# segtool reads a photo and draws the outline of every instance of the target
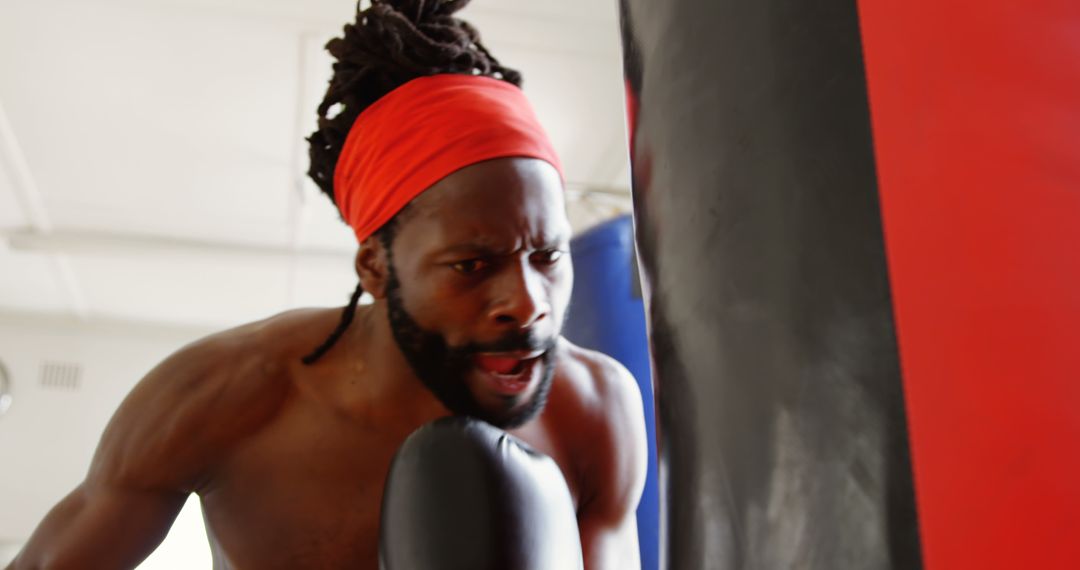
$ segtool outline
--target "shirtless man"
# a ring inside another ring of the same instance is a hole
[[[570,235],[558,162],[516,86],[521,77],[492,58],[469,27],[450,15],[467,2],[396,0],[377,2],[327,46],[338,61],[312,142],[312,176],[334,201],[361,241],[355,263],[361,284],[346,311],[297,310],[208,337],[180,350],[151,371],[125,400],[106,429],[85,481],[50,511],[10,568],[132,568],[154,550],[190,493],[199,493],[218,566],[243,569],[296,568],[377,568],[381,496],[390,461],[406,436],[423,424],[452,412],[472,415],[502,427],[556,461],[564,476],[576,509],[587,570],[638,568],[635,510],[644,481],[646,460],[641,399],[633,378],[610,358],[576,347],[558,335],[571,292],[572,272],[566,249]],[[361,289],[374,297],[374,304],[356,306]]]

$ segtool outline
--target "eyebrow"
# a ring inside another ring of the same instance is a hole
[[[436,256],[443,256],[457,254],[498,256],[509,253],[506,249],[489,242],[479,241],[470,242],[452,245],[438,250],[433,254]],[[539,249],[557,249],[565,247],[570,240],[567,236],[559,235],[545,240]]]
[[[434,251],[433,256],[438,257],[442,257],[458,255],[477,256],[497,256],[509,254],[514,248],[508,248],[506,243],[500,244],[497,240],[491,239],[489,236],[477,235],[471,236],[463,236],[465,241],[449,245]]]
[[[481,254],[490,255],[499,253],[498,248],[488,244],[476,243],[465,243],[450,246],[436,251],[435,255],[440,256],[454,254]]]

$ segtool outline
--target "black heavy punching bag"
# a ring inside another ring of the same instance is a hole
[[[622,14],[637,237],[647,301],[656,388],[662,500],[662,566],[671,570],[712,569],[911,569],[921,567],[904,406],[881,225],[858,21],[853,0],[622,0]]]
[[[657,399],[664,564],[667,569],[1080,569],[1080,326],[1080,3],[1060,0],[906,0],[621,0],[638,246],[644,278]]]

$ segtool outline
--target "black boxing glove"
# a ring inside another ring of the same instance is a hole
[[[560,470],[553,460],[505,432],[482,421],[463,417],[448,417],[425,425],[408,437],[395,456],[388,475],[382,503],[380,538],[380,570],[572,570],[584,567],[574,505]]]

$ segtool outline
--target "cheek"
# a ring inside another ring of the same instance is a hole
[[[558,319],[562,319],[564,316],[569,303],[572,292],[573,284],[573,269],[568,259],[563,266],[553,276],[551,283],[550,295],[553,311]]]
[[[455,346],[471,341],[470,331],[484,314],[483,292],[477,288],[463,288],[458,286],[451,280],[442,280],[428,274],[417,281],[424,283],[424,287],[416,287],[406,306],[413,313],[412,317],[425,329],[440,333],[448,343]]]

